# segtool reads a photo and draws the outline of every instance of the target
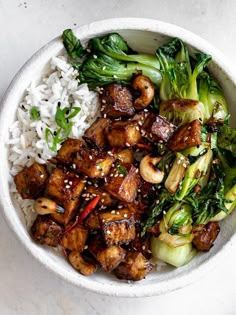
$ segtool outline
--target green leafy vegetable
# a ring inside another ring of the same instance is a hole
[[[40,112],[38,108],[34,106],[30,109],[30,116],[32,120],[36,121],[40,120]]]
[[[140,71],[145,75],[149,77],[152,82],[157,85],[161,82],[161,76],[159,70],[153,67],[143,64],[128,62],[121,61],[113,58],[109,56],[98,52],[96,55],[89,55],[85,61],[82,64],[80,68],[79,77],[81,83],[88,83],[89,87],[94,89],[99,86],[103,86],[114,82],[129,83],[134,75]]]
[[[83,47],[79,39],[76,37],[71,29],[67,29],[63,31],[62,37],[63,43],[66,50],[70,58],[71,57],[73,59],[80,58],[84,56],[86,52],[86,51]]]
[[[195,54],[196,60],[194,67],[192,68],[190,61],[189,53],[187,48],[181,40],[175,37],[173,40],[157,49],[156,54],[160,63],[162,75],[163,78],[161,83],[160,90],[160,94],[161,100],[165,100],[183,98],[195,100],[198,100],[197,80],[198,76],[203,70],[207,65],[211,59],[211,56],[201,53]]]
[[[236,156],[236,129],[229,127],[231,126],[223,125],[220,129],[218,136],[217,143],[218,147],[222,149],[230,151],[230,152]]]
[[[199,75],[198,80],[199,100],[204,104],[205,108],[205,117],[204,121],[206,121],[211,117],[215,120],[224,120],[227,116],[228,112],[227,108],[227,104],[221,88],[217,82],[207,73],[204,71]]]
[[[132,62],[136,62],[142,64],[143,64],[159,69],[160,65],[156,57],[156,56],[148,54],[138,54],[133,51],[119,34],[115,33],[111,33],[102,37],[97,37],[93,38],[89,41],[88,48],[92,53],[100,52],[113,58],[117,60]]]
[[[152,237],[151,242],[151,251],[154,258],[165,262],[176,267],[179,267],[184,265],[190,262],[192,258],[196,255],[197,251],[193,248],[191,243],[188,243],[184,245],[176,247],[169,246],[169,245],[162,241],[158,238],[154,237]]]

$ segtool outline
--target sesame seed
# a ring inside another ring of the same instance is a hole
[[[119,174],[117,172],[114,176],[114,177],[118,177]]]
[[[102,117],[106,118],[107,116],[107,114],[103,114],[105,115]]]
[[[90,185],[92,185],[92,182],[88,181],[87,183]]]
[[[72,166],[73,169],[76,169],[76,164],[73,163]]]
[[[106,68],[106,66],[103,66],[102,70],[105,70]]]
[[[144,244],[142,247],[142,250],[145,250],[146,248]]]
[[[111,214],[115,214],[115,210],[113,210],[112,209]]]
[[[85,244],[84,249],[87,249],[88,247],[88,245],[86,245]]]
[[[137,131],[139,131],[139,127],[137,126],[135,127]]]
[[[187,167],[186,163],[183,163],[183,167],[186,168]]]
[[[124,215],[124,218],[127,218],[128,216],[128,214],[126,212]]]
[[[64,183],[67,183],[68,181],[68,179],[66,179],[65,178]]]
[[[115,213],[118,215],[121,213],[118,211]]]
[[[111,172],[110,177],[113,177],[115,175],[112,173]]]
[[[124,177],[124,175],[122,174],[120,174],[119,177]]]
[[[124,144],[129,147],[130,147],[130,144],[127,142]]]
[[[93,55],[94,59],[97,59],[97,55]]]
[[[112,231],[108,230],[107,229],[106,234],[111,234],[111,232]]]
[[[89,155],[89,159],[92,160],[92,155]]]
[[[65,188],[68,188],[66,189],[70,188],[70,185],[66,185]]]
[[[102,99],[102,103],[105,104],[106,102],[106,100],[104,99]],[[103,108],[104,110],[104,107]]]
[[[101,199],[101,201],[103,204],[105,200],[103,199]]]
[[[69,181],[69,185],[72,185],[74,183],[71,181]]]

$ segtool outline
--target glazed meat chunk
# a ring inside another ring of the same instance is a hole
[[[210,222],[205,225],[202,225],[204,224],[195,227],[193,233],[194,231],[194,236],[193,243],[196,248],[200,251],[209,251],[218,235],[220,231],[220,228],[218,223],[216,222]]]
[[[135,111],[133,105],[133,99],[132,94],[129,88],[120,84],[114,83],[111,84],[103,88],[101,93],[99,99],[101,106],[101,114],[110,118],[129,117],[133,116]]]
[[[121,262],[115,270],[115,274],[119,279],[123,279],[136,281],[141,280],[150,272],[152,268],[152,264],[139,252],[127,252],[126,256],[125,261]]]
[[[42,216],[38,215],[36,219],[31,228],[31,234],[33,238],[33,239],[42,244],[44,244],[55,247],[59,245],[61,234],[62,236],[62,227],[56,223],[51,219],[47,216]]]
[[[181,126],[177,129],[170,140],[168,144],[168,147],[173,151],[180,151],[190,147],[200,145],[201,143],[201,124],[199,120],[195,120],[191,122]]]
[[[104,132],[105,128],[111,123],[110,119],[106,118],[97,118],[97,119],[85,132],[83,137],[85,141],[91,145],[96,147],[101,150],[105,148],[106,144],[106,140]]]
[[[76,152],[83,146],[83,142],[80,140],[76,139],[68,138],[63,143],[55,158],[57,161],[63,164],[67,164],[68,165],[72,163],[74,157]]]
[[[104,244],[103,240],[99,237],[94,237],[90,242],[88,248],[91,253],[94,257],[100,264],[105,271],[110,272],[117,267],[124,258],[126,253],[124,249],[119,246],[115,245],[108,247]]]
[[[151,141],[155,141],[153,142],[159,141],[166,142],[170,139],[174,132],[176,128],[174,125],[169,122],[163,117],[159,115],[155,115],[154,113],[149,113],[144,122],[142,129],[144,136],[145,136]]]
[[[112,147],[128,147],[133,146],[137,144],[141,138],[140,127],[139,129],[138,122],[136,121],[116,121],[112,123],[105,129],[106,136],[108,141],[108,144]]]
[[[114,152],[114,155],[115,159],[119,160],[120,161],[125,164],[132,164],[134,161],[134,153],[132,149],[128,148],[124,149],[118,149],[118,151]]]
[[[77,270],[83,275],[88,276],[96,272],[96,265],[90,262],[86,261],[82,255],[78,252],[77,251],[73,251],[69,253],[68,259],[69,261],[73,267]]]
[[[137,192],[140,182],[140,177],[138,173],[138,169],[136,168],[131,164],[124,165],[118,164],[116,164],[111,170],[111,171],[108,177],[107,176],[107,181],[104,185],[104,189],[106,190],[112,195],[122,201],[128,202],[132,202],[136,198]]]
[[[114,162],[114,157],[105,152],[100,152],[94,149],[90,149],[84,148],[78,151],[75,158],[73,160],[73,166],[76,170],[77,171],[86,175],[90,177],[91,178],[101,178],[106,176],[109,172],[113,162]]]
[[[83,251],[87,238],[88,234],[88,230],[86,229],[82,226],[77,226],[70,231],[69,231],[64,234],[61,239],[61,245],[66,249],[70,249],[68,250],[80,252]]]
[[[104,206],[107,207],[112,206],[117,203],[115,199],[107,192],[100,188],[92,186],[88,186],[85,193],[87,198],[92,199],[97,196],[100,196],[100,199],[98,203],[100,206]]]
[[[127,209],[113,210],[105,212],[99,214],[100,223],[104,238],[107,246],[116,245],[126,244],[135,238],[135,222],[133,213]]]
[[[15,174],[14,180],[17,190],[23,199],[36,199],[42,192],[45,188],[48,177],[48,172],[47,174],[46,166],[37,163],[33,163],[30,167],[26,167],[16,175]]]
[[[51,214],[52,218],[56,221],[62,224],[67,224],[74,216],[79,205],[80,201],[80,197],[85,185],[83,178],[72,172],[69,172],[63,169],[57,168],[52,172],[49,178],[48,183],[46,189],[46,193],[51,197],[57,201],[65,210],[64,214],[56,213]]]

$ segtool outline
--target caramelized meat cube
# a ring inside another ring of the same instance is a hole
[[[44,244],[55,247],[59,245],[60,239],[62,232],[62,227],[53,221],[53,220],[46,216],[37,216],[37,217],[31,228],[31,234],[34,240],[42,244]]]
[[[55,158],[57,161],[63,164],[67,164],[68,165],[72,163],[74,157],[76,152],[83,146],[83,142],[80,140],[76,139],[68,138],[63,143]]]
[[[193,231],[194,235],[193,243],[196,248],[200,251],[209,251],[218,235],[220,231],[220,228],[218,223],[216,222],[210,222],[205,225],[202,224],[195,227]]]
[[[136,198],[137,192],[140,182],[140,177],[138,173],[138,169],[136,168],[131,164],[123,165],[118,164],[114,167],[113,167],[108,177],[107,176],[107,181],[104,185],[104,189],[106,190],[112,195],[122,201],[128,202],[132,202]]]
[[[85,132],[83,137],[85,141],[91,145],[96,147],[101,150],[105,148],[106,144],[106,140],[104,132],[105,128],[111,123],[111,120],[107,118],[97,118],[97,119]]]
[[[136,227],[136,234],[134,240],[133,240],[126,246],[134,251],[141,252],[145,257],[149,259],[151,258],[150,243],[150,238],[148,234],[146,238],[141,237],[141,233],[142,229],[140,225],[141,224],[136,224],[135,229]]]
[[[82,275],[87,276],[88,276],[96,272],[96,265],[92,263],[85,260],[80,253],[76,251],[71,251],[68,257],[68,259],[69,261],[74,268],[79,271]]]
[[[85,227],[86,227],[90,230],[96,230],[100,229],[100,224],[98,216],[98,213],[95,211],[93,211],[86,219],[84,223]]]
[[[143,131],[145,136],[151,141],[161,141],[166,142],[170,139],[176,128],[174,125],[169,122],[163,117],[159,115],[155,115],[154,113],[149,113],[149,114],[145,120],[145,121],[142,128]]]
[[[137,121],[116,121],[112,123],[105,129],[105,131],[108,142],[111,147],[118,147],[133,146],[137,144],[141,138],[141,135]]]
[[[90,177],[91,178],[101,178],[106,176],[109,172],[113,162],[114,162],[114,157],[105,152],[100,152],[94,149],[90,150],[85,148],[78,151],[76,156],[73,161],[73,163],[78,172],[80,172]]]
[[[47,174],[46,166],[37,163],[33,163],[30,167],[26,167],[16,175],[15,174],[14,180],[17,190],[23,199],[35,199],[42,193],[45,188],[48,177],[48,172]]]
[[[177,129],[170,140],[168,144],[168,147],[173,151],[180,151],[190,147],[200,145],[201,143],[201,124],[199,120],[195,120],[191,122],[181,126]]]
[[[86,190],[86,194],[87,198],[93,199],[94,197],[99,196],[100,196],[100,199],[98,204],[102,206],[107,206],[105,207],[113,206],[117,201],[107,192],[102,189],[98,188],[99,187],[88,186]]]
[[[94,257],[100,264],[105,271],[110,272],[117,267],[124,258],[126,253],[124,249],[119,246],[115,245],[108,247],[106,246],[101,238],[97,237],[90,241],[88,248],[91,253]]]
[[[100,95],[99,99],[101,106],[101,111],[102,115],[107,115],[107,117],[112,118],[127,117],[131,117],[134,113],[135,111],[133,105],[133,99],[132,94],[129,88],[120,84],[113,83],[103,88],[102,92]]]
[[[120,160],[122,163],[127,164],[132,164],[134,161],[134,153],[132,149],[126,148],[128,149],[120,149],[116,152],[114,154],[115,159]]]
[[[121,262],[115,270],[115,274],[119,279],[123,279],[136,281],[141,280],[150,272],[152,268],[152,264],[139,252],[127,252],[126,256],[125,261]]]
[[[61,245],[66,249],[70,249],[68,250],[80,252],[83,251],[87,238],[88,234],[88,230],[81,226],[78,226],[67,232],[62,236],[61,241]]]
[[[108,212],[104,212],[99,214],[100,223],[104,238],[107,246],[124,244],[128,243],[135,238],[135,222],[133,213],[126,209],[120,210],[113,210]]]
[[[67,172],[60,168],[56,168],[52,173],[49,178],[46,190],[47,194],[57,201],[65,209],[65,213],[62,214],[58,213],[54,213],[50,216],[56,221],[62,224],[67,224],[73,218],[78,207],[80,202],[80,197],[85,185],[83,178],[80,177],[72,172]]]

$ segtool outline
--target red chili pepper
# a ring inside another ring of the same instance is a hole
[[[76,218],[75,222],[64,231],[63,235],[69,232],[73,229],[85,219],[94,209],[98,203],[101,197],[100,196],[96,196],[93,200],[90,201],[82,211]]]
[[[152,151],[152,147],[146,144],[142,143],[138,143],[137,146],[138,148],[142,148],[148,150],[148,151]]]

